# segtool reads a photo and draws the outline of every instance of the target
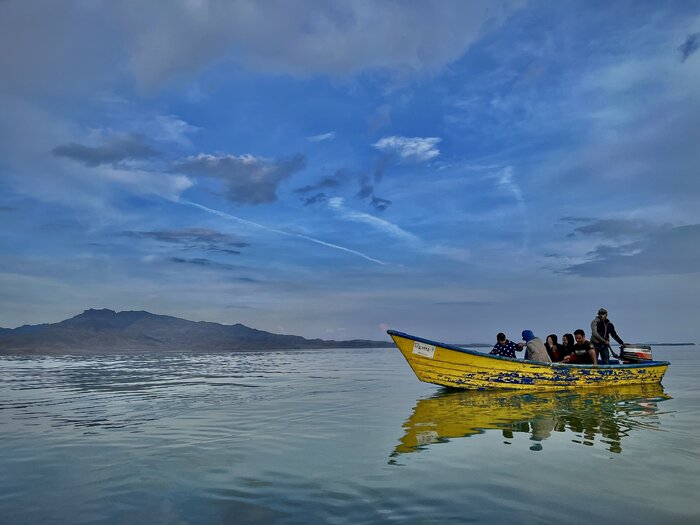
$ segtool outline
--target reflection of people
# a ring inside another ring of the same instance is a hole
[[[660,384],[645,384],[562,392],[533,392],[523,396],[522,392],[505,390],[464,391],[444,390],[431,397],[419,399],[410,416],[403,424],[403,436],[391,456],[415,451],[431,446],[448,443],[457,438],[486,435],[512,444],[514,439],[529,438],[527,446],[532,450],[542,450],[545,441],[550,439],[553,433],[566,433],[566,442],[605,448],[611,452],[621,453],[623,439],[634,431],[658,427],[662,421],[654,415],[658,412],[657,403],[667,399]]]
[[[551,363],[551,360],[543,343],[531,330],[524,330],[522,333],[522,337],[526,344],[526,349],[525,360],[538,361],[546,363]]]
[[[611,335],[620,345],[624,346],[624,343],[615,330],[614,324],[607,319],[608,312],[605,308],[600,308],[597,317],[591,322],[591,341],[595,348],[598,355],[601,359],[602,364],[609,364],[609,344]]]
[[[490,353],[491,354],[500,356],[505,357],[516,358],[515,352],[522,350],[517,344],[507,339],[505,333],[497,333],[497,341]]]
[[[585,332],[581,329],[577,329],[574,333],[576,343],[573,348],[573,352],[564,359],[564,362],[580,364],[597,364],[596,350],[592,343],[585,339]]]
[[[555,417],[548,417],[545,415],[535,417],[530,423],[532,431],[530,440],[536,442],[530,448],[530,450],[539,451],[543,448],[540,442],[545,440],[550,437],[553,430],[555,429],[557,421]]]

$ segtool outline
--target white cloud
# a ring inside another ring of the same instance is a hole
[[[328,0],[295,2],[235,0],[216,0],[157,2],[146,3],[135,0],[116,2],[73,2],[63,6],[51,0],[34,0],[30,2],[0,2],[0,48],[13,50],[0,56],[0,65],[5,81],[0,89],[17,94],[71,92],[88,94],[123,80],[125,75],[132,75],[143,89],[158,89],[171,80],[195,75],[215,63],[235,62],[258,71],[304,75],[325,74],[345,77],[366,71],[387,71],[401,76],[436,72],[459,58],[485,33],[496,27],[520,6],[522,0],[444,0],[433,5],[417,2],[384,2]]]
[[[130,66],[142,86],[154,87],[171,77],[198,70],[215,60],[233,56],[235,60],[258,70],[304,75],[317,74],[350,75],[366,70],[386,70],[404,73],[436,71],[460,57],[487,29],[491,29],[513,12],[520,2],[515,0],[445,0],[430,6],[424,3],[351,1],[332,0],[319,2],[251,2],[247,0],[213,0],[205,2],[177,2],[146,4],[131,0],[112,4],[126,33],[125,41],[130,49]]]
[[[333,209],[338,210],[342,209],[344,204],[344,198],[340,197],[333,197],[329,199],[328,200],[328,206]]]
[[[389,136],[381,139],[372,146],[383,152],[396,155],[405,161],[410,161],[417,162],[430,160],[438,156],[440,152],[436,145],[443,139],[436,137],[415,137]]]
[[[165,142],[172,142],[184,146],[191,146],[191,142],[188,135],[197,132],[200,128],[190,124],[178,117],[173,115],[160,115],[155,117],[154,123],[150,129],[152,129],[152,135],[154,139]]]
[[[335,131],[330,132],[311,136],[307,138],[307,139],[312,142],[320,142],[335,139],[336,135]]]

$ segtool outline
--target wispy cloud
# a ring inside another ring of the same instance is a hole
[[[497,181],[498,185],[512,195],[518,203],[523,204],[525,203],[520,187],[515,179],[513,166],[507,166],[499,171],[497,174]]]
[[[171,257],[169,260],[174,263],[181,264],[185,264],[208,268],[225,270],[228,271],[239,271],[243,268],[239,266],[226,263],[223,263],[206,258],[193,258]],[[242,282],[254,283],[259,281],[255,279],[247,277],[239,277],[234,280]]]
[[[322,203],[327,201],[329,197],[325,192],[319,192],[312,195],[303,198],[303,202],[305,206],[311,206],[315,204]]]
[[[344,199],[340,197],[335,197],[328,199],[328,207],[336,212],[340,218],[351,221],[368,225],[374,229],[397,239],[410,245],[414,248],[423,252],[443,256],[454,260],[465,261],[470,259],[471,254],[468,250],[454,246],[446,246],[439,244],[428,243],[419,237],[405,230],[399,226],[391,222],[364,212],[360,212],[348,209],[344,203]]]
[[[182,119],[174,115],[159,115],[154,118],[153,126],[149,126],[152,132],[152,136],[157,140],[167,142],[171,142],[188,147],[192,145],[189,135],[193,134],[201,129],[188,123]]]
[[[370,203],[375,209],[379,211],[383,211],[387,209],[391,205],[392,201],[387,199],[382,198],[372,195]]]
[[[177,199],[182,193],[194,185],[193,181],[185,175],[169,174],[146,170],[105,166],[101,166],[96,169],[96,173],[102,180],[117,184],[122,187],[127,189],[135,195],[156,195],[169,200]]]
[[[227,188],[226,198],[234,202],[252,204],[256,205],[274,203],[277,199],[277,189],[280,183],[302,169],[306,166],[306,156],[299,154],[289,157],[273,160],[247,155],[220,155],[200,154],[185,159],[177,164],[177,168],[185,173],[216,178],[224,182]]]
[[[370,204],[379,211],[385,211],[391,204],[390,200],[378,197],[375,193],[375,188],[381,181],[389,165],[390,161],[389,155],[383,154],[375,162],[373,171],[371,175],[364,175],[360,180],[361,187],[356,196],[361,199],[369,199]]]
[[[344,184],[351,179],[351,175],[349,171],[344,169],[338,169],[333,175],[325,176],[321,178],[318,182],[298,188],[293,192],[300,194],[305,195],[305,204],[308,205],[321,201],[325,199],[325,194],[322,190],[327,190],[336,189]]]
[[[340,217],[344,219],[369,225],[378,230],[404,241],[415,242],[420,242],[419,238],[396,225],[388,221],[370,214],[355,211],[347,209],[344,204],[344,199],[340,197],[334,197],[328,200],[328,207],[338,213]]]
[[[680,46],[678,48],[681,54],[681,62],[685,62],[689,57],[700,49],[700,33],[693,33],[695,34],[688,35],[684,43]]]
[[[356,194],[357,198],[366,201],[377,210],[384,211],[391,205],[391,201],[375,195],[375,187],[380,182],[389,163],[388,155],[381,155],[375,162],[374,168],[371,174],[363,173],[355,173],[343,168],[339,169],[332,175],[322,177],[318,182],[295,189],[295,193],[302,194],[305,206],[326,202],[329,198],[328,191],[336,190],[352,181],[359,181],[360,188]]]
[[[386,265],[387,263],[358,251],[335,244],[331,243],[306,235],[298,233],[290,232],[276,228],[270,227],[251,221],[217,210],[187,200],[181,199],[176,202],[200,209],[207,212],[235,222],[281,235],[303,239],[311,242],[317,244],[358,256],[366,260],[382,265]]]
[[[512,196],[517,203],[518,210],[521,216],[522,232],[522,250],[526,250],[529,244],[530,230],[530,223],[529,218],[526,212],[526,202],[519,184],[516,180],[514,167],[507,166],[495,171],[494,175],[496,183],[499,188]]]
[[[410,162],[421,162],[430,160],[438,156],[440,152],[436,146],[443,139],[436,137],[415,137],[389,136],[381,139],[372,145],[376,148],[385,153],[397,156],[403,161]]]
[[[325,133],[316,135],[308,137],[306,138],[311,142],[316,142],[329,141],[335,139],[336,135],[335,131]]]
[[[641,219],[596,219],[574,218],[561,219],[564,222],[569,222],[572,224],[581,223],[582,225],[575,228],[569,235],[571,237],[578,235],[588,236],[593,235],[599,236],[604,239],[617,239],[643,236],[656,229],[660,228],[649,221]]]
[[[115,165],[122,161],[134,159],[145,159],[158,156],[160,153],[147,144],[143,136],[136,134],[117,134],[108,138],[103,144],[96,146],[89,146],[72,142],[55,148],[51,151],[54,155],[68,158],[81,163],[89,167],[94,167],[105,164]]]
[[[382,128],[391,123],[391,106],[387,104],[383,104],[377,108],[373,114],[367,118],[367,124],[369,132],[373,134],[377,132]]]
[[[209,229],[201,228],[191,228],[187,229],[171,229],[148,231],[132,231],[122,232],[125,236],[152,240],[158,242],[178,245],[184,249],[217,252],[236,255],[241,253],[240,249],[249,246],[249,244],[235,238],[234,236]]]
[[[593,248],[575,261],[567,262],[561,272],[588,277],[617,277],[651,275],[679,275],[693,273],[700,273],[700,224],[677,226],[666,224],[657,224],[641,219],[575,219],[566,221],[572,224],[580,224],[569,237],[580,237],[587,240]]]
[[[520,2],[512,0],[474,0],[469,2],[446,0],[433,6],[427,14],[422,4],[385,3],[375,4],[329,1],[314,5],[313,16],[309,17],[308,6],[302,3],[285,3],[191,2],[169,4],[167,8],[145,5],[133,1],[115,4],[116,18],[121,21],[130,65],[138,81],[145,87],[157,86],[165,80],[231,55],[249,69],[306,75],[325,74],[345,76],[368,70],[409,74],[434,72],[460,57],[484,32],[493,30],[519,6]],[[141,20],[157,18],[162,22],[155,28]],[[167,41],[169,46],[152,44]],[[137,5],[141,16],[134,14]]]
[[[436,306],[461,307],[482,307],[490,305],[495,303],[493,301],[466,300],[462,301],[446,301],[436,302],[432,304]]]

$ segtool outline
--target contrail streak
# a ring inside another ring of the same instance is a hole
[[[387,263],[357,251],[341,246],[323,241],[306,235],[289,232],[270,227],[229,214],[188,200],[180,199],[177,202],[197,208],[220,217],[271,232],[286,236],[300,238],[324,246],[346,252],[360,257],[366,260],[382,265],[386,265]]]

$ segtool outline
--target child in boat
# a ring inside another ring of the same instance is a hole
[[[523,349],[515,343],[507,339],[505,333],[497,333],[497,341],[490,353],[490,354],[505,357],[516,358],[515,352]]]

